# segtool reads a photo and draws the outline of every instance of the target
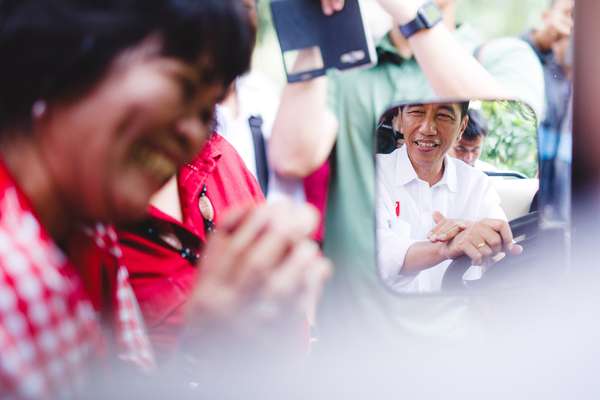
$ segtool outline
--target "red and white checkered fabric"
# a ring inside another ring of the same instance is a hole
[[[112,227],[97,223],[93,230],[85,231],[93,237],[96,245],[101,249],[108,251],[115,259],[118,264],[116,288],[116,302],[117,308],[116,313],[117,341],[120,348],[119,358],[132,363],[147,371],[153,370],[156,366],[154,354],[145,327],[140,309],[133,290],[130,284],[127,268],[122,263],[122,252],[118,244],[117,234]]]
[[[25,201],[11,184],[4,180],[0,169],[0,398],[33,399],[58,398],[76,398],[85,381],[86,371],[102,345],[100,327],[95,313],[76,272],[40,225]]]

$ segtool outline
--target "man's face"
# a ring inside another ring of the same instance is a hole
[[[558,0],[550,7],[549,12],[559,14],[564,17],[572,18],[573,16],[574,4],[574,0]]]
[[[253,25],[254,29],[257,29],[258,23],[257,4],[257,0],[243,0],[242,2],[244,6],[248,11],[252,25]]]
[[[553,34],[553,41],[555,42],[570,37],[572,33],[573,23],[573,18],[574,0],[558,0],[548,9],[543,14],[542,18],[545,29],[549,29]]]
[[[441,103],[439,104],[418,104],[405,106],[401,113],[400,127],[405,139],[409,157],[413,165],[427,168],[432,167],[441,169],[444,156],[448,153],[451,147],[457,143],[466,127],[468,120],[467,116],[462,117],[459,103]]]
[[[459,159],[472,166],[474,166],[476,161],[478,160],[481,154],[483,145],[484,139],[483,135],[479,135],[473,140],[467,140],[463,137],[456,145],[451,148],[449,155],[455,158]]]
[[[574,0],[557,0],[550,8],[545,11],[542,18],[543,22],[543,29],[550,41],[549,45],[551,48],[559,64],[566,67],[569,62],[566,55],[573,29],[573,18]]]
[[[446,10],[448,6],[454,4],[455,0],[435,0],[436,5],[439,7],[442,12]]]

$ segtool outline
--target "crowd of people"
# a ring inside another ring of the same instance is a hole
[[[548,154],[541,175],[555,178],[566,137],[567,118],[551,119],[570,102],[571,92],[548,81],[561,70],[561,86],[571,78],[563,48],[572,26],[555,13],[572,14],[572,0],[553,1],[543,30],[482,43],[467,25],[456,27],[455,0],[432,1],[441,18],[407,36],[394,27],[377,46],[379,62],[369,69],[331,72],[327,76],[285,86],[279,98],[250,66],[258,22],[255,0],[0,0],[0,345],[0,398],[119,398],[134,394],[159,395],[166,386],[191,397],[210,393],[222,368],[236,370],[240,379],[262,363],[287,366],[302,363],[310,354],[376,337],[401,341],[401,332],[420,332],[433,326],[440,336],[449,329],[434,322],[453,304],[420,303],[436,309],[422,313],[406,312],[411,305],[388,292],[379,276],[401,290],[439,288],[439,265],[466,255],[477,265],[499,252],[521,253],[482,172],[464,164],[477,165],[486,129],[481,117],[465,103],[411,104],[399,109],[396,123],[404,136],[392,153],[376,156],[390,168],[378,168],[378,193],[375,197],[373,146],[378,118],[393,102],[438,98],[521,98],[544,116],[548,141],[562,139]],[[411,23],[425,2],[418,0],[377,0],[398,27]],[[430,208],[402,214],[393,205],[411,210],[412,191],[437,193]],[[320,0],[325,16],[343,10],[343,0]],[[419,244],[400,235],[410,229],[419,231]],[[381,242],[392,243],[375,251],[375,231]],[[460,325],[460,318],[444,318],[444,324]]]

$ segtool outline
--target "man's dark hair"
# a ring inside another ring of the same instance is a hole
[[[468,141],[472,141],[476,140],[480,136],[486,137],[488,132],[488,127],[487,122],[483,116],[479,111],[472,109],[468,111],[469,120],[464,132],[463,133],[462,138]]]
[[[460,102],[459,104],[461,112],[461,118],[465,117],[464,116],[468,115],[468,113],[470,102],[468,101],[464,102]]]
[[[75,97],[83,94],[102,78],[115,58],[125,50],[134,47],[153,34],[162,40],[162,54],[192,64],[204,59],[209,66],[200,77],[207,83],[219,82],[226,86],[236,77],[248,69],[253,48],[255,35],[247,13],[239,1],[235,0],[0,0],[0,128],[29,125],[32,105],[38,98],[50,101]]]

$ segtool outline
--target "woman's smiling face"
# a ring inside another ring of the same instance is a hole
[[[214,105],[223,93],[222,83],[207,84],[198,73],[200,67],[161,55],[159,42],[150,40],[118,57],[105,76],[85,96],[66,102],[50,104],[48,111],[38,122],[37,134],[49,174],[59,195],[70,208],[69,212],[78,218],[119,222],[132,220],[143,216],[150,198],[177,170],[180,165],[188,161],[198,152],[210,133]]]

